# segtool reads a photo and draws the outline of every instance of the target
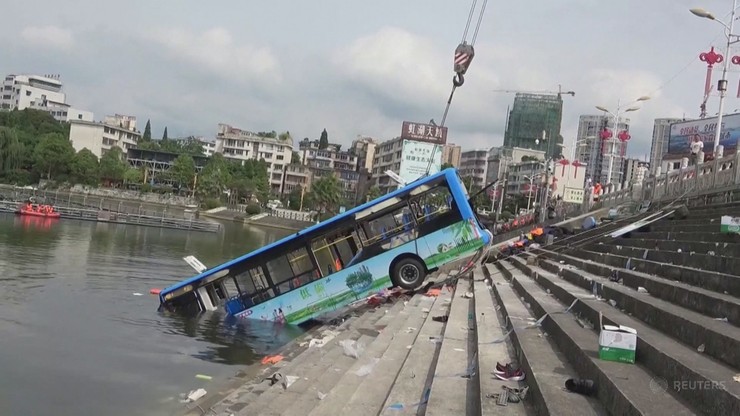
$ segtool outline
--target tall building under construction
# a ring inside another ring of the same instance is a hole
[[[508,148],[516,147],[537,150],[546,152],[546,157],[559,156],[562,152],[563,139],[560,133],[561,127],[563,103],[561,95],[557,94],[552,95],[544,94],[516,93],[513,107],[509,113],[506,131],[505,130],[504,146]]]

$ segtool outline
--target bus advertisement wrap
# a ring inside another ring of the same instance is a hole
[[[402,157],[399,174],[402,179],[408,184],[418,179],[426,174],[429,167],[429,175],[434,174],[440,171],[443,150],[442,146],[429,143],[407,140],[403,140]]]
[[[703,150],[704,154],[709,154],[713,153],[714,141],[717,122],[717,117],[703,119],[676,123],[671,125],[667,154],[673,156],[688,156],[690,153],[690,143],[694,141],[694,138],[698,138],[704,143]],[[724,148],[724,154],[734,153],[737,146],[737,142],[740,135],[740,114],[733,114],[723,117],[723,124],[720,137],[720,143]]]

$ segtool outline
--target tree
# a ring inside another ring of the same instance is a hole
[[[199,140],[192,136],[189,136],[180,146],[181,150],[179,151],[183,154],[194,156],[204,156],[203,148],[203,144]]]
[[[89,185],[96,185],[99,180],[99,161],[96,155],[86,148],[84,148],[76,153],[72,159],[70,167],[70,172],[74,180],[78,183]]]
[[[151,142],[152,138],[151,133],[151,125],[150,120],[147,120],[144,131],[141,141],[146,142]]]
[[[100,175],[102,179],[114,182],[119,182],[123,180],[128,167],[122,150],[118,147],[114,146],[103,155],[100,160]]]
[[[302,192],[303,188],[300,186],[296,186],[288,195],[288,208],[293,210],[297,210],[301,209],[301,204]]]
[[[293,139],[288,130],[285,132],[281,133],[278,135],[278,139],[282,141],[285,141]]]
[[[182,186],[190,187],[193,182],[196,171],[195,163],[191,155],[180,154],[173,163],[170,169],[172,179]]]
[[[44,136],[35,148],[34,151],[35,167],[42,173],[46,173],[47,179],[51,179],[52,173],[56,174],[66,172],[69,168],[70,163],[75,154],[74,149],[70,141],[58,133],[51,133]]]
[[[366,198],[367,202],[371,201],[381,196],[381,192],[378,186],[373,186],[368,189],[366,196]]]
[[[449,168],[454,168],[454,165],[446,162],[441,165],[441,170],[443,170]]]
[[[164,129],[164,130],[162,138],[162,141],[164,141],[168,139],[168,130],[166,126]]]
[[[325,149],[329,146],[328,135],[326,129],[323,129],[323,130],[320,136],[319,143],[319,149]]]
[[[6,127],[0,127],[0,174],[12,171],[20,168],[22,160],[22,156],[24,149],[18,138],[17,133],[13,129]]]
[[[293,151],[292,153],[291,160],[290,164],[301,164],[302,159],[300,153],[296,151]]]
[[[125,171],[123,179],[125,183],[130,184],[139,184],[143,182],[143,177],[142,172],[138,169],[131,167]]]
[[[151,140],[149,141],[143,141],[143,139],[137,143],[136,147],[137,149],[153,151],[160,151],[160,144],[156,141]]]
[[[311,193],[315,204],[318,206],[320,213],[332,212],[336,212],[338,206],[341,200],[341,186],[339,181],[335,175],[328,175],[319,179],[313,183]]]

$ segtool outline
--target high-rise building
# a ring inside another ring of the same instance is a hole
[[[462,152],[460,160],[460,164],[458,169],[459,173],[462,178],[471,178],[471,185],[475,186],[479,189],[486,185],[489,150],[487,149],[475,149]]]
[[[564,138],[560,135],[563,103],[561,95],[552,95],[521,93],[517,93],[511,110],[508,116],[508,121],[504,139],[504,146],[510,148],[517,147],[545,151],[547,157],[559,156]]]
[[[443,146],[442,151],[442,164],[449,164],[457,168],[460,166],[461,158],[461,147],[452,143],[448,143]]]
[[[622,183],[622,187],[627,187],[634,185],[641,184],[649,170],[649,163],[638,159],[632,158],[624,160],[622,170],[624,173]]]
[[[72,108],[66,101],[66,96],[62,89],[62,83],[57,75],[11,75],[6,76],[3,82],[0,97],[0,109],[7,110],[23,110],[27,108],[49,112],[57,121],[83,121],[92,122],[94,117],[92,112]]]
[[[350,150],[358,157],[357,164],[358,170],[364,169],[369,172],[372,172],[373,168],[373,163],[377,145],[378,144],[376,140],[370,137],[359,136],[352,142]]]
[[[591,179],[593,183],[600,182],[604,184],[609,183],[608,176],[610,162],[612,167],[611,183],[617,184],[621,182],[623,161],[626,154],[627,142],[616,141],[612,146],[601,138],[601,134],[605,129],[613,132],[613,117],[601,115],[580,115],[576,146],[576,158],[579,162],[587,164],[586,169],[586,178]],[[629,119],[620,118],[617,132],[629,131]],[[610,147],[614,148],[610,155]]]
[[[670,135],[670,125],[677,122],[683,121],[683,119],[677,118],[659,118],[654,120],[654,126],[652,138],[652,142],[649,167],[651,175],[655,175],[657,167],[661,165],[662,158],[668,151],[668,143]]]
[[[293,138],[282,139],[278,137],[264,137],[252,132],[243,130],[224,124],[218,124],[215,152],[223,154],[225,158],[243,162],[247,160],[265,160],[271,188],[273,192],[280,194],[283,183],[284,167],[291,162],[293,145]]]

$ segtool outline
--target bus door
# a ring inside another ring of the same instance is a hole
[[[419,244],[424,244],[428,249],[430,254],[441,254],[453,248],[458,244],[452,236],[447,241],[433,241],[430,245],[427,236],[461,221],[462,217],[445,180],[431,187],[424,192],[414,196],[410,201],[409,205],[415,218],[417,225],[417,235],[420,240]],[[437,264],[428,264],[427,267],[437,267]]]

